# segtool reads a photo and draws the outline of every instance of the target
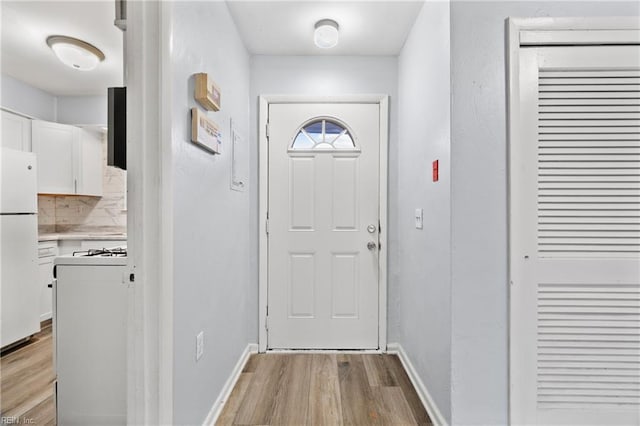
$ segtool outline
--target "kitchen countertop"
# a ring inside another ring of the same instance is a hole
[[[46,233],[44,234],[39,234],[38,239],[39,242],[51,241],[72,240],[105,240],[107,241],[111,240],[115,241],[122,240],[127,240],[127,234],[107,233]]]

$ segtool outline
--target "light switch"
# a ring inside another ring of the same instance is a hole
[[[418,229],[423,229],[423,209],[421,208],[419,208],[415,210],[415,228]]]

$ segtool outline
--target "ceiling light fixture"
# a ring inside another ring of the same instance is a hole
[[[339,26],[337,22],[333,20],[329,19],[323,19],[315,23],[314,41],[316,46],[320,48],[331,48],[337,45],[338,41],[339,33]]]
[[[83,71],[88,71],[94,69],[99,63],[105,59],[104,53],[94,46],[84,41],[74,38],[65,36],[55,35],[47,38],[46,43],[53,51],[61,62],[72,68]]]

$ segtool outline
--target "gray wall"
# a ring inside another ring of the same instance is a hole
[[[57,121],[61,123],[79,125],[86,125],[107,126],[108,119],[107,114],[108,101],[105,87],[105,95],[101,96],[57,96]]]
[[[249,333],[252,342],[257,342],[258,338],[258,202],[258,96],[270,94],[329,95],[364,94],[390,94],[389,191],[390,195],[397,191],[397,57],[301,56],[252,56],[250,104],[251,108],[251,157],[250,168],[251,206],[251,247],[251,281],[255,287],[251,290],[248,310],[251,314]],[[396,206],[392,202],[389,209],[389,251],[394,252],[397,241],[393,236],[398,235],[395,230]],[[390,309],[388,324],[390,342],[395,341],[398,329],[397,320],[398,314]],[[397,298],[392,294],[395,291],[390,281],[389,298]]]
[[[452,112],[451,171],[452,215],[452,356],[451,407],[453,424],[506,424],[508,419],[508,374],[507,201],[505,96],[505,17],[564,16],[630,16],[640,14],[637,2],[536,2],[532,1],[512,2],[453,1],[451,5],[451,52]]]
[[[3,73],[0,77],[0,84],[1,92],[0,105],[4,108],[20,113],[33,118],[50,121],[56,121],[56,108],[57,104],[55,96],[49,93],[34,87]]]
[[[106,87],[104,96],[56,96],[5,74],[0,75],[1,93],[0,106],[9,110],[37,119],[75,125],[107,126],[107,104]]]
[[[394,259],[390,277],[394,291],[390,303],[398,321],[397,341],[402,345],[445,419],[450,421],[451,331],[450,266],[450,79],[449,52],[449,3],[440,1],[425,3],[412,29],[399,58],[398,143],[398,188],[389,195],[397,213],[397,242],[392,255]],[[424,229],[415,229],[414,212],[416,208],[424,208]],[[439,160],[440,177],[437,183],[432,182],[431,166],[434,160]]]
[[[231,167],[230,118],[239,132],[247,140],[249,125],[249,57],[233,23],[225,2],[176,2],[170,5],[173,44],[171,50],[172,160],[173,210],[174,362],[174,424],[187,425],[202,424],[247,344],[256,339],[247,333],[249,319],[255,320],[256,312],[248,303],[250,297],[255,298],[256,286],[249,286],[249,192],[237,192],[230,189]],[[222,103],[220,112],[209,112],[208,116],[219,125],[223,133],[222,155],[213,155],[190,142],[190,108],[199,106],[194,99],[194,73],[207,72],[221,88]],[[197,363],[195,358],[196,334],[203,330],[205,345],[204,355]]]

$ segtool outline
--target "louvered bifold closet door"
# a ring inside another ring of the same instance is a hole
[[[638,424],[640,408],[640,59],[637,46],[535,48],[530,55],[536,69],[530,76],[529,117],[529,156],[524,187],[528,200],[525,224],[528,228],[525,246],[527,305],[526,350],[531,351],[528,361],[530,423],[543,424]]]

